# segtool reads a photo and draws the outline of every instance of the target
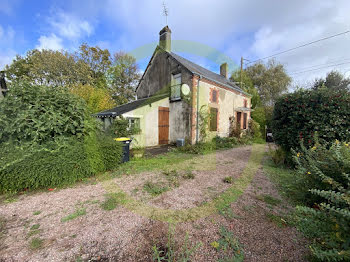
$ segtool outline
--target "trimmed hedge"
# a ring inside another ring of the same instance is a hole
[[[335,140],[346,141],[350,141],[350,134],[349,130],[350,122],[350,96],[348,92],[335,92],[328,89],[322,89],[318,90],[301,90],[281,97],[276,103],[274,108],[272,124],[273,133],[276,143],[283,147],[286,151],[290,151],[291,147],[295,149],[300,148],[301,139],[307,148],[312,144],[315,133],[317,132],[320,142],[324,142],[329,143]]]
[[[73,138],[67,139],[63,142],[59,144],[53,143],[48,143],[44,146],[36,147],[16,147],[12,144],[6,145],[2,144],[0,155],[5,157],[0,158],[0,192],[16,192],[27,189],[33,189],[66,185],[71,184],[82,179],[93,175],[97,173],[116,168],[121,161],[122,151],[121,145],[115,141],[110,137],[102,137],[90,136],[81,141]]]

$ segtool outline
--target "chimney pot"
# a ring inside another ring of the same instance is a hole
[[[167,26],[166,26],[160,31],[159,36],[160,34],[159,45],[159,46],[163,49],[168,52],[171,52],[171,31],[169,27]]]
[[[228,78],[228,65],[227,63],[223,63],[222,65],[221,63],[220,70],[220,75],[224,76],[227,80]]]

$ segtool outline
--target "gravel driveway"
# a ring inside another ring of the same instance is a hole
[[[247,164],[253,147],[247,146],[218,152],[204,156],[199,156],[188,164],[194,176],[193,180],[183,178],[187,170],[176,170],[176,184],[169,186],[169,179],[164,172],[149,172],[120,177],[95,184],[80,184],[71,188],[20,196],[15,202],[0,204],[0,261],[152,261],[152,245],[167,242],[168,224],[138,214],[120,204],[107,210],[101,207],[107,197],[106,184],[115,184],[130,197],[151,207],[177,210],[191,208],[205,204],[215,198],[231,186],[222,180],[229,176],[235,181],[240,177]],[[221,255],[210,245],[218,236],[219,227],[224,226],[229,227],[242,244],[246,261],[303,261],[304,249],[304,242],[293,228],[286,226],[280,228],[266,218],[266,212],[283,213],[288,209],[288,205],[283,204],[272,207],[259,200],[259,195],[268,194],[279,200],[278,192],[260,169],[253,181],[237,201],[231,205],[232,212],[238,216],[228,219],[216,213],[194,221],[179,223],[175,226],[176,234],[176,242],[181,242],[187,234],[191,244],[202,243],[195,253],[192,261],[216,261]],[[168,184],[169,190],[157,196],[153,196],[143,190],[145,182],[150,182]],[[209,160],[213,163],[207,168],[203,168]]]

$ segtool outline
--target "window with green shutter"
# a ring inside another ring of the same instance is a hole
[[[217,119],[218,109],[216,108],[210,108],[210,131],[217,131]]]

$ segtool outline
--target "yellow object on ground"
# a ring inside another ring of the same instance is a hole
[[[118,141],[127,141],[132,139],[125,137],[119,137],[121,138],[116,138],[113,140]]]

